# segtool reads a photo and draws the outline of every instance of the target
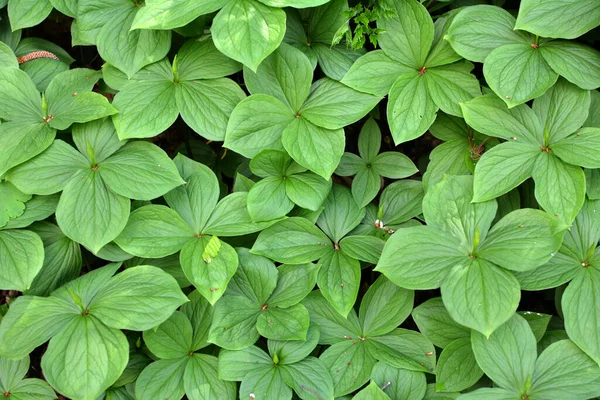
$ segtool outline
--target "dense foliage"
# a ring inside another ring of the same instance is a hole
[[[208,400],[365,399],[386,400],[581,400],[600,397],[600,92],[600,54],[593,46],[600,42],[600,2],[589,0],[0,0],[0,393],[11,399]]]

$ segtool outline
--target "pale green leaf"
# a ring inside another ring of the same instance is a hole
[[[94,317],[90,315],[76,317],[57,334],[50,342],[41,363],[45,379],[58,391],[71,398],[94,399],[116,381],[126,367],[128,359],[129,347],[126,337],[121,331],[107,327]]]
[[[177,283],[173,277],[159,268],[151,266],[137,266],[129,268],[110,279],[106,287],[99,291],[89,305],[89,313],[99,319],[107,326],[118,329],[139,330],[146,330],[156,326],[165,321],[179,306],[188,301],[187,297],[182,293]]]
[[[501,388],[519,393],[526,391],[526,386],[534,371],[537,354],[535,337],[525,319],[515,314],[487,337],[473,330],[471,338],[473,350],[477,363],[486,374]]]
[[[436,370],[436,389],[440,391],[459,392],[472,386],[483,376],[483,372],[478,365],[473,352],[470,338],[462,338],[451,342],[441,353]]]
[[[493,50],[505,45],[524,43],[528,44],[533,43],[533,36],[526,32],[514,30],[515,19],[508,11],[496,6],[488,5],[474,5],[462,9],[453,20],[445,39],[449,41],[455,51],[464,58],[476,62],[483,62]]]
[[[538,49],[524,43],[504,46],[495,49],[486,57],[483,70],[487,82],[492,90],[511,108],[540,96],[556,83],[558,76],[550,67]]]
[[[395,80],[401,75],[412,72],[414,69],[402,64],[387,56],[383,50],[374,50],[365,54],[356,60],[340,82],[356,90],[367,93],[379,96],[383,96],[389,92]]]
[[[545,37],[573,39],[578,37],[597,26],[600,20],[600,5],[593,0],[567,0],[557,3],[551,0],[524,0],[521,5],[515,28],[526,30],[540,36]]]
[[[161,205],[147,205],[139,208],[132,212],[126,226],[121,233],[115,240],[118,245],[129,253],[141,257],[151,257],[155,258],[164,257],[177,252],[189,241],[193,238],[194,233],[188,224],[173,210]]]
[[[445,305],[453,319],[462,325],[478,331],[487,336],[511,317],[516,310],[520,299],[520,286],[515,277],[509,272],[495,265],[480,258],[476,258],[470,262],[455,266],[441,284],[442,297]]]
[[[235,0],[224,6],[214,19],[211,29],[212,36],[216,47],[225,55],[238,61],[256,71],[260,63],[279,46],[283,39],[285,32],[285,24],[286,16],[284,10],[272,8],[253,0]]]
[[[295,118],[291,122],[284,130],[282,136],[282,143],[289,155],[299,164],[304,167],[309,169],[324,178],[328,180],[335,170],[340,161],[342,155],[344,151],[345,138],[343,129],[329,130],[316,125],[304,118]]]
[[[556,40],[546,43],[540,46],[540,50],[543,56],[546,61],[554,71],[565,78],[569,81],[584,89],[594,89],[600,86],[600,72],[597,67],[600,63],[600,53],[596,50],[590,47],[571,41]]]
[[[380,272],[397,285],[409,289],[433,289],[439,287],[442,281],[454,266],[466,262],[468,256],[466,252],[461,252],[458,240],[435,228],[423,226],[412,227],[400,229],[394,233],[386,243],[383,252],[375,270]]]

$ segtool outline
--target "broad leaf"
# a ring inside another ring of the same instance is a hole
[[[52,338],[42,359],[42,370],[47,381],[60,392],[72,398],[95,398],[116,381],[127,365],[129,347],[126,337],[121,331],[109,328],[93,316],[78,316],[62,329],[59,334]]]
[[[509,272],[481,258],[477,258],[469,262],[455,266],[441,284],[441,290],[444,303],[453,319],[459,323],[482,333],[488,336],[513,315],[519,303],[520,297],[520,286],[515,277]]]
[[[165,321],[179,306],[188,301],[187,297],[183,294],[174,278],[159,268],[150,266],[138,266],[127,269],[123,272],[111,278],[107,286],[98,292],[89,305],[89,312],[108,326],[117,329],[142,330],[150,329]]]
[[[0,277],[0,287],[5,290],[12,290],[25,291],[29,289],[35,277],[42,267],[44,258],[44,251],[43,244],[39,236],[33,232],[26,230],[6,230],[0,232],[0,257],[3,261]]]
[[[468,337],[452,341],[441,353],[436,370],[436,390],[443,391],[458,392],[468,388],[475,384],[482,376],[483,372],[478,365],[471,346],[471,341]]]
[[[285,33],[285,24],[286,16],[283,10],[269,7],[255,0],[236,0],[224,6],[214,19],[211,29],[212,36],[216,47],[224,54],[256,71],[260,63],[280,45]]]
[[[600,9],[594,0],[569,0],[563,1],[560,5],[550,0],[526,0],[521,4],[515,28],[526,30],[540,36],[545,37],[573,39],[578,37],[597,26],[600,18]]]
[[[524,392],[533,373],[537,354],[535,337],[524,318],[514,315],[487,338],[476,331],[472,331],[472,339],[473,351],[478,364],[481,368],[499,387],[520,393]]]

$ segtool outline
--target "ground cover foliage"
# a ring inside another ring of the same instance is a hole
[[[597,0],[144,0],[0,0],[0,391],[7,399],[141,400],[212,399],[571,400],[600,398],[600,99],[599,4]]]

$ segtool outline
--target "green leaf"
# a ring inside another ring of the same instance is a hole
[[[285,383],[281,375],[281,372],[273,365],[269,370],[262,369],[249,372],[244,378],[240,386],[239,393],[239,398],[251,398],[250,394],[254,394],[257,398],[272,399],[291,400],[292,396],[292,390]]]
[[[600,168],[600,158],[597,153],[593,151],[600,143],[600,128],[582,128],[577,133],[566,138],[557,143],[553,144],[551,148],[555,155],[568,164],[582,166],[588,168]]]
[[[428,300],[417,307],[412,312],[412,316],[420,331],[438,347],[444,348],[454,341],[465,338],[470,338],[470,330],[454,321],[446,309],[442,301],[442,297],[436,297]]]
[[[77,315],[77,309],[72,308],[69,303],[54,297],[19,296],[11,305],[8,312],[3,318],[0,330],[0,353],[3,357],[8,357],[12,359],[19,359],[25,357],[37,347],[44,343],[57,333]],[[28,332],[27,336],[22,334]]]
[[[130,207],[129,199],[115,194],[108,189],[101,176],[95,171],[90,169],[75,176],[65,187],[56,211],[57,221],[65,235],[89,248],[93,253],[97,253],[102,247],[116,238],[126,225]]]
[[[98,170],[103,179],[110,190],[124,197],[141,200],[151,200],[164,194],[185,182],[180,177],[174,164],[164,151],[151,143],[136,141],[125,145],[103,162],[98,164]]]
[[[316,223],[336,244],[353,229],[358,225],[365,215],[365,210],[357,205],[352,196],[350,191],[347,187],[340,185],[334,185],[332,190],[323,205],[324,209]]]
[[[113,103],[114,107],[118,109],[119,113],[113,116],[113,122],[120,139],[153,137],[164,131],[174,123],[179,113],[176,101],[176,88],[170,80],[149,81],[134,81],[125,86],[115,97]]]
[[[176,0],[170,3],[166,4],[159,0],[147,0],[144,7],[141,7],[135,16],[131,29],[159,29],[166,30],[184,26],[196,19],[199,15],[209,14],[219,9],[225,5],[227,1],[219,0],[211,0],[201,3],[203,4],[191,3],[180,0]]]
[[[278,267],[278,276],[277,285],[270,295],[268,300],[269,304],[281,307],[289,307],[296,304],[306,297],[311,292],[315,285],[317,280],[317,276],[320,266],[319,264],[307,263],[308,264],[292,265],[284,264]]]
[[[385,243],[383,240],[377,237],[366,235],[350,235],[352,236],[347,236],[341,240],[339,244],[342,252],[352,258],[374,264],[377,264],[382,253]]]
[[[363,207],[370,203],[375,198],[379,191],[381,186],[381,178],[374,168],[362,167],[355,176],[352,182],[352,194],[354,199],[359,206]]]
[[[600,18],[600,8],[596,2],[592,0],[566,0],[559,5],[550,0],[526,0],[521,4],[515,28],[529,31],[537,35],[544,37],[573,39],[578,37],[597,26]]]
[[[230,280],[233,276],[238,266],[238,258],[234,249],[226,243],[221,242],[221,248],[218,255],[207,260],[204,256],[207,247],[212,239],[209,235],[204,237],[191,239],[183,246],[180,256],[181,266],[187,278],[212,305],[223,295]]]
[[[374,95],[381,96],[387,94],[398,76],[412,72],[414,69],[401,63],[387,56],[383,50],[375,50],[366,53],[356,60],[340,82],[356,90]]]
[[[184,384],[184,376],[187,366],[190,360],[187,356],[180,358],[159,360],[151,364],[144,369],[136,381],[135,388],[136,398],[153,398],[176,399],[181,399],[185,393]]]
[[[189,40],[182,46],[177,55],[177,74],[179,79],[187,81],[221,78],[235,73],[240,71],[243,66],[219,52],[210,37],[202,37]],[[148,2],[145,8],[139,11],[148,10]],[[224,2],[221,0],[212,0],[217,1]]]
[[[258,222],[270,220],[283,217],[291,211],[294,205],[288,197],[286,193],[286,181],[279,177],[268,177],[256,183],[248,192],[248,211],[253,221]]]
[[[14,53],[10,47],[6,44],[4,42],[0,42],[0,67],[13,68],[18,68],[19,64]]]
[[[154,329],[146,330],[143,334],[144,342],[155,356],[164,359],[172,359],[187,356],[191,350],[192,342],[192,327],[190,322],[186,315],[179,311],[175,311],[167,320]]]
[[[221,141],[224,139],[230,115],[238,103],[247,96],[234,81],[226,78],[218,78],[220,79],[184,81],[178,82],[175,86],[175,93],[177,105],[182,118],[196,133],[208,139]]]
[[[429,226],[443,231],[460,241],[460,251],[471,255],[480,242],[485,240],[491,224],[496,214],[498,204],[494,201],[481,202],[473,204],[471,200],[473,196],[473,178],[469,176],[449,176],[428,191],[424,198],[423,205],[423,214]]]
[[[558,76],[550,67],[539,50],[525,43],[503,46],[491,51],[485,60],[483,71],[490,88],[511,108],[540,96],[556,83]]]
[[[36,221],[43,220],[54,213],[59,200],[59,195],[51,195],[49,196],[34,196],[26,203],[25,210],[22,215],[14,219],[9,220],[7,224],[1,229],[14,229],[27,227]]]
[[[540,46],[540,50],[543,56],[546,61],[554,71],[579,87],[590,90],[600,86],[600,72],[594,67],[600,63],[600,53],[592,48],[575,42],[569,41],[558,40],[546,43]]]
[[[14,168],[7,174],[6,178],[21,190],[30,193],[44,195],[53,194],[62,191],[75,174],[85,168],[89,168],[89,164],[86,159],[69,145],[61,140],[55,140],[45,151],[28,161]]]
[[[422,212],[421,208],[421,204],[424,196],[422,183],[418,181],[408,180],[395,182],[387,186],[383,191],[381,195],[379,208],[377,216],[384,224],[391,225],[396,225],[405,222],[411,218],[418,216]]]
[[[25,28],[31,27],[39,24],[48,17],[53,8],[50,0],[44,0],[40,2],[31,0],[27,1],[15,0],[8,0],[8,14],[12,30],[14,31]]]
[[[560,247],[562,240],[562,235],[557,235],[558,225],[552,217],[546,213],[539,210],[529,209],[520,209],[510,213],[496,223],[485,240],[481,244],[477,251],[479,257],[507,269],[517,271],[526,271],[542,265],[551,259]]]
[[[138,8],[133,3],[118,1],[123,6],[110,9],[111,5],[105,5],[109,10],[100,8],[97,12],[104,12],[106,16],[110,15],[104,25],[99,31],[96,41],[99,52],[103,59],[120,69],[130,78],[144,66],[160,60],[167,55],[171,41],[171,31],[143,30],[130,30]]]
[[[316,211],[320,209],[331,190],[332,184],[332,180],[326,180],[322,177],[310,172],[290,175],[286,177],[285,187],[286,193],[290,200],[301,207],[309,210]]]
[[[318,274],[317,282],[322,294],[327,300],[342,316],[346,317],[352,308],[356,300],[360,284],[360,264],[357,260],[350,257],[338,250],[330,252],[320,259],[320,263],[322,264]]]
[[[368,381],[374,364],[376,360],[368,351],[364,341],[357,340],[345,340],[331,346],[324,351],[319,358],[327,367],[333,379],[335,396],[338,397],[356,390]]]
[[[239,236],[260,231],[273,224],[276,220],[267,221],[267,222],[254,223],[251,218],[247,209],[248,197],[248,193],[244,192],[238,192],[230,194],[222,199],[217,205],[203,229],[203,233],[220,236]]]
[[[480,86],[479,82],[475,76],[470,73],[474,66],[469,62],[463,62],[440,66],[427,70],[423,75],[425,81],[428,94],[439,108],[446,113],[457,116],[462,116],[462,112],[459,103],[470,100],[481,95]]]
[[[471,337],[473,350],[478,365],[499,387],[519,393],[527,392],[527,385],[534,371],[537,354],[535,337],[525,319],[515,314],[487,338],[476,331],[472,331]]]
[[[184,186],[179,186],[164,196],[169,206],[179,214],[183,218],[196,234],[202,233],[207,224],[218,203],[220,191],[218,181],[214,172],[204,165],[199,164],[194,166],[194,171],[188,176],[184,176],[186,183]]]
[[[318,324],[320,329],[320,336],[319,343],[324,344],[332,344],[346,341],[348,338],[360,336],[361,332],[360,324],[355,312],[351,310],[347,317],[344,317],[334,309],[332,305],[317,291],[314,291],[302,301],[309,311],[311,318],[311,322]]]
[[[360,92],[353,89],[337,81],[327,78],[323,78],[314,83],[311,88],[311,92],[303,106],[297,113],[301,116],[317,126],[329,129],[340,129],[357,121],[366,115],[381,99],[380,97]]]
[[[493,199],[506,193],[518,186],[533,175],[536,169],[536,165],[540,152],[539,148],[529,144],[521,144],[513,142],[506,142],[494,147],[483,155],[475,167],[474,190],[474,194],[473,201],[479,202]]]
[[[42,239],[44,246],[44,262],[42,268],[36,276],[32,283],[30,289],[25,293],[32,295],[47,296],[55,289],[72,280],[78,277],[81,271],[82,261],[81,250],[79,244],[67,238],[62,232],[59,227],[48,222],[40,222],[35,224],[31,227]]]
[[[426,337],[419,333],[414,331],[399,328],[386,335],[371,338],[367,343],[370,353],[379,360],[385,360],[386,363],[393,367],[426,372],[433,372],[435,365],[435,349],[433,345]]]
[[[260,233],[252,249],[252,253],[268,257],[278,262],[293,264],[300,264],[315,261],[331,251],[331,243],[329,239],[325,234],[306,219],[298,217],[292,217],[274,224]]]
[[[261,311],[260,307],[246,297],[240,296],[225,296],[216,304],[209,336],[209,341],[225,349],[234,350],[238,350],[243,349],[255,343],[260,336],[256,328],[256,322]],[[225,379],[220,375],[221,379]]]
[[[147,205],[139,208],[132,212],[126,226],[121,233],[114,241],[128,253],[142,257],[150,257],[157,258],[166,256],[177,252],[189,241],[193,238],[194,233],[188,224],[173,210],[161,205]]]
[[[51,145],[53,142],[56,132],[45,123],[41,122],[31,123],[25,123],[24,122],[8,122],[0,124],[0,174],[3,174],[11,168],[24,162],[39,154]]]
[[[238,61],[256,71],[260,63],[279,46],[283,39],[285,32],[285,24],[286,16],[284,10],[272,8],[253,0],[236,0],[225,5],[212,22],[211,32],[216,47],[225,55]]]
[[[472,386],[483,376],[483,372],[478,365],[472,350],[470,338],[462,338],[451,342],[447,346],[441,353],[436,370],[436,389],[442,391],[459,392]]]
[[[507,11],[497,6],[485,5],[476,5],[463,8],[455,17],[445,37],[459,55],[471,61],[483,63],[487,56],[494,50],[502,46],[523,43],[528,44],[533,43],[533,36],[527,32],[514,30],[515,18]]]
[[[217,358],[213,356],[204,354],[195,354],[189,361],[186,368],[184,376],[184,386],[187,397],[191,400],[205,400],[217,398],[224,398],[231,399],[236,397],[236,385],[232,382],[226,382],[218,379],[217,374]]]
[[[590,103],[590,95],[588,91],[583,90],[561,78],[557,83],[542,96],[537,98],[533,103],[533,110],[538,117],[543,127],[544,135],[548,139],[544,142],[554,143],[558,143],[573,133],[583,125],[587,117]]]
[[[461,105],[466,123],[476,130],[489,136],[493,136],[526,144],[531,144],[537,146],[544,145],[543,128],[538,117],[528,106],[524,105],[518,106],[511,108],[507,108],[506,104],[493,94],[488,94],[474,99]]]
[[[0,208],[0,226],[5,226],[11,218],[13,219],[23,215],[26,207],[25,203],[31,199],[31,195],[23,193],[12,184],[8,182],[0,182],[0,195],[3,199],[3,202]]]
[[[412,399],[423,399],[426,392],[427,385],[425,375],[423,372],[412,371],[404,369],[391,367],[383,362],[377,362],[373,368],[371,376],[372,382],[375,382],[379,388],[386,388],[382,390],[393,400]]]
[[[296,363],[282,366],[281,373],[285,382],[293,388],[300,398],[305,399],[333,398],[334,392],[333,382],[331,377],[327,368],[321,360],[313,357],[308,357],[303,360]]]
[[[312,323],[307,332],[306,340],[299,341],[293,340],[284,341],[274,340],[269,340],[268,343],[269,354],[277,354],[279,359],[279,365],[291,365],[303,360],[314,350],[318,343],[320,335],[318,326]],[[330,373],[326,372],[327,376]]]
[[[304,118],[295,118],[289,124],[282,133],[282,143],[285,149],[292,158],[300,165],[314,172],[328,181],[339,163],[344,150],[345,138],[343,129],[330,130],[316,125]]]
[[[2,96],[0,100],[0,118],[7,120],[14,120],[18,119],[28,123],[25,125],[42,122],[44,117],[41,102],[40,94],[28,75],[19,69],[13,68],[0,68],[0,93]]]
[[[261,349],[255,346],[248,346],[248,347],[235,351],[225,349],[221,350],[218,359],[218,374],[219,378],[228,381],[240,381],[244,379],[246,375],[253,371],[258,370],[264,371],[271,369],[273,362],[267,353]]]
[[[81,124],[77,124],[72,127],[73,140],[80,153],[83,154],[90,163],[100,163],[105,160],[127,143],[124,141],[120,141],[117,135],[111,119],[107,118]]]
[[[361,302],[359,314],[359,319],[365,336],[376,336],[383,335],[388,333],[397,327],[409,316],[413,306],[415,292],[398,287],[381,275],[368,289]],[[393,309],[394,313],[388,312]]]
[[[459,250],[460,244],[456,239],[435,228],[423,226],[412,227],[400,229],[394,233],[386,243],[383,252],[375,270],[382,273],[396,285],[409,289],[433,289],[439,287],[442,281],[454,266],[468,260],[466,252]]]
[[[588,398],[597,397],[600,393],[600,383],[597,378],[600,371],[597,364],[587,356],[570,340],[561,340],[547,347],[536,361],[529,392],[533,396],[555,400],[561,399],[567,396],[577,398]]]
[[[89,312],[108,326],[117,329],[140,330],[146,330],[156,326],[165,321],[179,306],[188,301],[187,297],[182,293],[177,283],[173,277],[159,268],[150,266],[137,266],[128,269],[112,278],[106,287],[100,290],[89,305]]]
[[[427,91],[425,81],[416,70],[399,76],[394,83],[390,90],[387,109],[388,121],[394,139],[394,143],[398,144],[415,139],[425,133],[435,119],[437,108],[431,97]]]
[[[600,365],[600,336],[599,321],[600,307],[598,302],[600,291],[600,285],[597,283],[600,278],[600,273],[596,267],[590,266],[579,271],[576,277],[568,285],[563,294],[561,302],[565,323],[565,328],[570,339],[589,356]]]
[[[432,47],[425,62],[425,65],[431,68],[439,66],[446,65],[459,61],[462,57],[455,52],[446,37],[449,29],[454,18],[460,10],[449,12],[437,17],[434,23],[434,39]]]
[[[489,337],[492,332],[510,318],[516,310],[520,299],[520,286],[515,277],[509,272],[481,258],[476,258],[470,262],[464,263],[453,268],[442,283],[441,290],[444,303],[453,319],[462,325],[476,330]]]
[[[263,178],[274,177],[281,177],[285,176],[287,171],[293,163],[292,159],[283,151],[266,149],[254,156],[250,162],[249,167],[252,173]]]
[[[310,322],[309,313],[303,304],[297,304],[287,308],[280,308],[276,306],[271,307],[270,305],[265,309],[261,311],[256,324],[256,328],[260,335],[269,339],[282,340],[305,340]]]
[[[390,400],[390,397],[372,380],[369,385],[368,385],[356,394],[353,398],[355,400]]]
[[[480,389],[460,395],[461,400],[516,400],[521,396],[513,390],[507,390],[500,388],[480,388]],[[453,399],[458,397],[448,397],[448,399]]]
[[[25,230],[6,230],[0,232],[0,258],[4,260],[2,271],[0,275],[0,287],[5,290],[11,290],[24,291],[29,289],[35,277],[42,267],[44,258],[44,251],[43,244],[39,236],[33,232]]]
[[[287,106],[277,99],[267,95],[257,94],[242,100],[233,111],[229,120],[225,137],[224,146],[246,157],[251,158],[258,154],[261,150],[270,149],[283,150],[281,139],[283,132],[294,119],[294,114]]]
[[[532,175],[535,182],[535,198],[543,209],[548,213],[555,216],[561,223],[569,225],[575,218],[584,203],[585,197],[585,176],[581,168],[567,164],[551,154],[542,152],[537,158],[533,170]]]
[[[262,62],[255,73],[248,68],[244,69],[244,80],[251,94],[264,94],[272,96],[286,105],[295,113],[299,111],[306,100],[310,92],[313,75],[313,69],[307,57],[299,50],[283,42],[273,53]]]
[[[26,400],[30,399],[35,400],[51,400],[56,399],[56,394],[47,382],[36,378],[29,378],[21,381],[10,390],[10,397],[15,400]]]
[[[547,314],[535,313],[527,311],[521,311],[517,313],[525,319],[528,323],[533,333],[536,338],[536,342],[540,342],[546,332],[547,328],[552,316]]]
[[[406,0],[400,0],[385,5],[390,7],[390,15],[385,15],[384,17],[377,20],[377,27],[383,31],[378,36],[378,42],[383,50],[389,57],[398,61],[417,70],[421,69],[423,66],[434,39],[434,27],[433,22],[428,12],[424,6],[417,2]]]
[[[50,126],[55,129],[67,129],[73,122],[78,122],[82,123],[97,119],[117,113],[117,110],[109,103],[107,98],[98,93],[91,92],[95,84],[101,76],[99,72],[93,70],[82,68],[75,69],[66,71],[55,76],[49,84],[45,94],[48,103],[47,118]]]
[[[116,381],[127,365],[129,350],[129,346],[125,335],[119,330],[108,328],[93,316],[77,316],[54,337],[50,341],[41,363],[45,378],[57,391],[71,398],[77,398],[94,399]]]

